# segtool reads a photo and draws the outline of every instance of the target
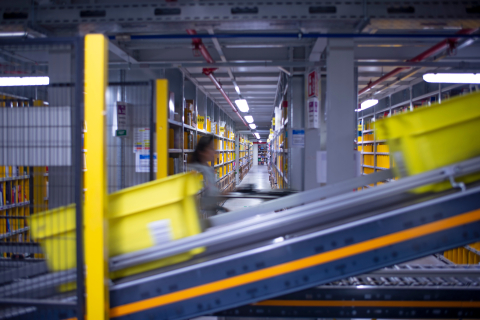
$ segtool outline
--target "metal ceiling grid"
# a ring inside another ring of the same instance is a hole
[[[76,5],[74,0],[69,4],[54,4],[58,1],[46,2],[46,5],[35,6],[33,11],[37,23],[44,25],[58,25],[103,22],[133,23],[140,22],[178,22],[195,23],[207,21],[229,21],[245,23],[247,21],[269,21],[273,22],[282,20],[305,21],[313,21],[318,25],[341,20],[343,23],[360,19],[367,16],[373,19],[402,19],[406,21],[412,21],[416,19],[424,19],[428,20],[439,19],[445,20],[466,19],[471,20],[478,19],[480,15],[480,9],[477,1],[419,1],[415,2],[391,1],[377,1],[373,2],[359,1],[338,1],[334,2],[306,1],[252,1],[248,2],[235,0],[225,1],[194,1],[182,0],[170,3],[122,1],[104,1],[93,4],[84,4]],[[14,23],[31,19],[32,10],[31,6],[15,7],[10,4],[3,8],[0,23]],[[434,11],[431,6],[436,6]]]

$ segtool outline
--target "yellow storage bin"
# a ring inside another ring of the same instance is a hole
[[[376,122],[377,135],[379,139],[387,139],[390,152],[393,158],[397,175],[404,176],[416,174],[435,169],[471,158],[480,156],[480,139],[476,138],[480,135],[480,92],[453,98],[442,103],[419,109],[409,113],[405,113],[381,120]],[[414,192],[441,191],[451,187],[449,182],[445,182],[416,189]],[[480,179],[480,174],[475,174],[457,179],[467,183]]]
[[[197,234],[202,231],[197,213],[196,195],[201,188],[201,182],[196,173],[189,172],[146,183],[119,191],[108,196],[107,214],[109,227],[108,234],[109,253],[111,257],[148,248],[163,243]],[[30,221],[32,237],[40,242],[47,258],[50,271],[60,271],[74,268],[76,264],[75,249],[75,205],[69,205],[44,212],[31,216]],[[205,249],[198,248],[188,252],[115,272],[111,274],[112,278],[122,277],[184,261],[201,252]]]

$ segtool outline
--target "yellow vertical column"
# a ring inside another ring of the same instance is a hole
[[[161,179],[167,177],[168,173],[168,103],[168,80],[164,79],[156,79],[156,141],[157,163],[157,179]]]
[[[108,318],[109,303],[108,280],[108,248],[107,237],[108,223],[106,219],[107,196],[106,191],[106,153],[105,137],[106,116],[105,99],[108,74],[107,70],[108,62],[108,43],[104,35],[93,34],[85,36],[85,120],[88,124],[89,134],[85,137],[88,147],[89,155],[86,160],[88,169],[85,173],[85,187],[88,191],[86,195],[84,208],[86,280],[86,309],[87,319],[103,320]]]

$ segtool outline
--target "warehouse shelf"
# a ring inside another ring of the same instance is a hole
[[[198,130],[194,127],[186,124],[182,125],[184,126],[184,128],[195,131],[196,130]]]
[[[6,210],[14,208],[24,207],[29,205],[30,203],[30,201],[25,201],[23,202],[10,204],[8,205],[0,206],[0,210]]]
[[[31,229],[28,227],[25,227],[15,230],[2,234],[0,234],[0,240],[6,239],[11,237],[14,236],[28,232]]]
[[[0,182],[8,181],[21,180],[28,179],[31,177],[28,175],[19,175],[21,176],[16,176],[10,177],[0,178]]]
[[[183,123],[181,122],[170,119],[168,119],[168,123],[176,126],[182,127],[183,125]]]

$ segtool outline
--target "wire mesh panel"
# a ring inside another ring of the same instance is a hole
[[[88,150],[83,144],[83,135],[88,131],[83,119],[82,95],[83,91],[83,42],[79,39],[48,40],[0,41],[0,318],[9,318],[22,314],[27,315],[38,308],[52,307],[65,309],[65,315],[74,314],[83,309],[83,256],[81,228],[75,228],[82,220],[82,210],[84,158]]]
[[[152,92],[153,88],[151,82],[123,82],[109,83],[107,91],[107,113],[108,179],[108,192],[110,193],[147,182],[151,180],[150,171],[150,147],[155,145],[151,140],[151,133],[153,117],[152,113],[153,103]]]

